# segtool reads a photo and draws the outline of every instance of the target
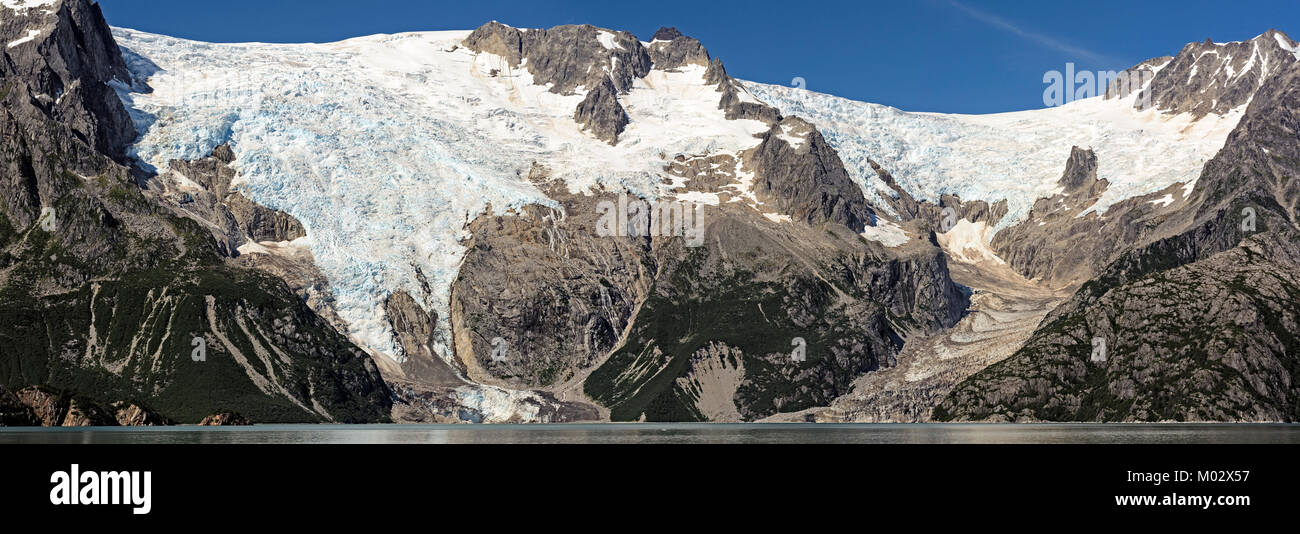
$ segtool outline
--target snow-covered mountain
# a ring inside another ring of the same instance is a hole
[[[200,187],[168,168],[171,161],[201,159],[223,144],[233,148],[238,176],[230,186],[257,202],[301,220],[308,237],[280,245],[307,248],[330,284],[332,305],[354,341],[400,365],[407,357],[393,330],[384,302],[395,292],[418,295],[418,306],[437,317],[450,317],[451,288],[466,254],[467,224],[484,213],[502,214],[535,205],[559,210],[560,204],[528,178],[540,164],[572,193],[623,189],[643,197],[746,205],[778,224],[791,218],[754,195],[754,165],[744,155],[759,145],[770,124],[727,111],[728,104],[773,105],[784,115],[810,120],[833,148],[879,218],[862,235],[895,248],[912,238],[886,200],[899,194],[874,171],[871,161],[890,171],[900,186],[918,200],[936,204],[945,193],[967,201],[1006,202],[1007,212],[989,232],[962,224],[976,242],[1023,221],[1036,201],[1062,193],[1058,179],[1073,146],[1090,147],[1098,155],[1098,175],[1110,184],[1090,210],[1104,214],[1116,202],[1183,184],[1184,197],[1243,114],[1249,99],[1226,109],[1217,99],[1207,109],[1163,106],[1172,98],[1166,88],[1153,108],[1134,105],[1139,94],[1092,98],[1049,109],[979,116],[917,113],[790,88],[746,82],[723,91],[706,51],[672,31],[643,43],[624,33],[578,26],[582,54],[600,56],[581,73],[561,75],[522,51],[532,32],[491,24],[502,33],[485,36],[495,52],[466,47],[469,30],[372,36],[325,44],[211,44],[115,28],[133,80],[117,87],[141,134],[132,153],[162,174],[168,189],[182,192]],[[611,138],[603,138],[574,116],[602,75],[611,80],[617,106],[626,114]],[[1243,46],[1254,51],[1248,60],[1224,58],[1230,82],[1257,84],[1269,63],[1296,58],[1257,52],[1262,41],[1293,52],[1297,45],[1273,31]],[[701,190],[671,172],[673,161],[724,156],[723,182]],[[436,326],[433,351],[455,365],[452,334],[445,320]],[[776,134],[797,151],[807,143],[807,130],[782,124]],[[627,71],[646,49],[663,59],[642,71]],[[1151,69],[1182,69],[1183,57],[1215,51],[1188,51]],[[1148,89],[1167,87],[1168,76],[1157,76]],[[982,243],[966,243],[997,261]],[[265,247],[249,243],[243,252],[267,252]]]
[[[704,83],[705,65],[690,65],[669,71],[655,69],[635,83],[621,100],[631,121],[614,146],[586,134],[571,116],[586,91],[570,95],[557,94],[502,57],[461,47],[468,30],[365,37],[331,44],[206,44],[117,28],[113,34],[125,51],[137,84],[125,92],[142,134],[134,153],[160,170],[172,159],[197,159],[228,142],[235,150],[239,180],[233,185],[261,204],[290,213],[304,223],[309,235],[301,244],[310,248],[335,290],[338,311],[360,343],[400,360],[382,308],[383,298],[397,289],[417,294],[415,266],[429,277],[435,293],[422,305],[447,317],[448,290],[463,256],[464,226],[489,206],[498,213],[529,204],[555,205],[525,179],[534,161],[546,165],[575,192],[599,185],[627,189],[653,198],[668,193],[663,166],[678,154],[734,154],[757,145],[766,125],[754,120],[727,120],[718,106],[718,90]]]
[[[699,41],[664,27],[646,42],[629,33],[579,24],[526,30],[491,22],[473,30],[380,35],[324,44],[206,44],[109,26],[92,0],[1,0],[0,149],[13,156],[0,161],[0,313],[0,402],[23,407],[0,419],[25,424],[136,424],[238,420],[231,407],[253,422],[341,421],[464,422],[827,420],[922,421],[936,418],[1160,419],[1294,419],[1292,315],[1274,313],[1296,307],[1295,122],[1300,46],[1276,30],[1235,43],[1199,42],[1129,69],[1142,83],[1050,109],[977,116],[917,113],[733,78]],[[1109,364],[1087,360],[1096,336],[1113,342]],[[1213,339],[1189,339],[1187,332],[1215,332]]]
[[[991,204],[1006,199],[1009,213],[996,225],[1000,229],[1022,222],[1035,201],[1062,192],[1057,182],[1072,146],[1091,147],[1101,160],[1099,175],[1112,185],[1093,209],[1102,212],[1117,201],[1163,189],[1175,183],[1185,183],[1189,192],[1203,165],[1222,147],[1226,137],[1244,113],[1244,105],[1223,113],[1196,118],[1190,113],[1177,114],[1135,109],[1136,92],[1122,99],[1090,98],[1053,108],[986,115],[916,113],[788,87],[751,83],[746,85],[757,97],[778,107],[784,113],[805,117],[818,125],[872,200],[878,195],[897,196],[896,192],[879,178],[868,161],[874,161],[889,170],[902,187],[918,199],[937,203],[944,194]]]

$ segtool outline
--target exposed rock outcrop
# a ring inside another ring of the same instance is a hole
[[[852,181],[835,151],[812,125],[795,117],[789,117],[773,125],[770,131],[764,134],[762,143],[747,155],[747,166],[752,167],[756,175],[755,193],[761,201],[775,205],[780,211],[799,221],[814,225],[829,222],[841,223],[858,233],[874,220],[874,214],[868,206],[860,188]]]
[[[709,66],[710,62],[710,56],[706,49],[698,40],[681,34],[676,28],[668,27],[662,27],[654,35],[648,47],[648,52],[655,69],[671,70],[687,65]]]
[[[1047,317],[1022,350],[960,384],[934,412],[942,420],[1167,421],[1295,421],[1300,419],[1300,391],[1294,370],[1300,367],[1300,315],[1300,254],[1296,207],[1300,196],[1300,135],[1300,63],[1283,64],[1261,87],[1222,150],[1205,167],[1187,202],[1135,236],[1135,242]]]
[[[637,38],[628,32],[617,32],[588,25],[566,25],[543,29],[522,30],[491,21],[473,31],[462,44],[473,51],[491,53],[504,57],[509,65],[519,66],[522,62],[537,84],[552,84],[550,91],[559,94],[572,95],[582,88],[590,90],[601,84],[607,76],[619,92],[627,92],[634,80],[645,76],[652,67],[650,56]]]
[[[68,411],[69,400],[57,393],[35,386],[25,388],[16,392],[16,398],[27,407],[39,426],[61,426]]]
[[[742,119],[757,120],[770,125],[781,121],[782,117],[780,111],[774,107],[760,101],[748,92],[739,82],[728,75],[721,60],[715,57],[710,63],[705,75],[705,80],[707,84],[718,86],[718,91],[723,94],[718,107],[725,112],[726,118],[731,120]]]
[[[775,223],[748,205],[732,203],[701,207],[704,236],[700,247],[688,247],[683,237],[662,234],[626,237],[600,233],[598,202],[618,203],[618,192],[595,191],[591,196],[568,193],[562,184],[548,183],[544,169],[535,168],[531,178],[562,206],[562,212],[534,206],[508,216],[483,216],[471,224],[472,240],[452,296],[452,320],[457,352],[474,381],[516,388],[540,388],[562,398],[588,398],[603,406],[614,420],[749,420],[829,402],[861,375],[891,364],[905,336],[952,326],[966,307],[965,295],[950,281],[942,251],[920,239],[901,249],[887,251],[840,224]],[[737,163],[721,157],[673,160],[672,172],[708,189],[720,185],[711,172]],[[735,365],[688,364],[705,346],[728,345]],[[808,361],[791,362],[791,342],[804,337]],[[713,371],[723,372],[721,391],[713,386]],[[732,398],[733,411],[719,396]]]
[[[564,206],[563,213],[532,205],[514,214],[481,216],[469,225],[473,238],[465,243],[469,250],[453,289],[451,318],[457,353],[473,381],[522,389],[556,387],[580,378],[615,347],[635,313],[637,303],[644,299],[652,268],[648,241],[595,236],[599,214],[594,209],[596,198],[568,193],[562,184],[547,187],[546,192]],[[532,180],[542,183],[547,179],[545,168],[533,168]]]
[[[617,91],[610,78],[606,76],[600,84],[590,91],[574,112],[574,120],[587,131],[596,137],[611,144],[617,144],[618,138],[630,120],[627,114],[617,98]]]
[[[1226,43],[1215,43],[1207,39],[1203,42],[1188,44],[1164,66],[1155,72],[1148,89],[1151,104],[1161,111],[1192,114],[1196,118],[1211,113],[1223,114],[1247,103],[1268,77],[1300,60],[1297,56],[1298,44],[1278,30],[1270,30],[1251,40]],[[1146,97],[1138,99],[1139,106]]]
[[[113,414],[96,404],[74,398],[69,401],[69,405],[60,426],[67,427],[108,426],[117,426],[117,421]]]
[[[21,389],[16,395],[0,388],[0,426],[57,426],[68,427],[91,426],[150,426],[171,424],[168,420],[149,409],[137,404],[120,401],[107,405],[85,398],[36,386]]]
[[[136,404],[124,402],[118,402],[111,405],[117,424],[121,426],[164,426],[172,424],[166,418],[153,411]]]
[[[182,188],[169,197],[175,200],[179,206],[189,211],[198,212],[206,219],[224,230],[224,241],[232,250],[246,242],[273,242],[290,241],[306,235],[305,229],[297,219],[286,213],[256,204],[237,191],[232,191],[230,187],[236,173],[230,166],[236,156],[228,145],[219,145],[209,157],[191,161],[174,160],[170,162],[171,170],[182,175],[185,179],[203,186],[208,191],[190,191]]]
[[[237,413],[229,412],[222,412],[205,417],[202,421],[197,424],[200,426],[248,426],[252,424],[249,420]]]
[[[1028,217],[1021,224],[1002,230],[992,239],[991,248],[1018,272],[1029,278],[1040,280],[1050,287],[1072,287],[1090,279],[1112,259],[1114,255],[1136,239],[1139,229],[1180,206],[1172,199],[1183,196],[1181,184],[1150,195],[1143,195],[1120,202],[1108,208],[1104,217],[1091,209],[1110,185],[1097,177],[1098,157],[1090,150],[1074,147],[1060,181],[1061,193],[1036,201]],[[1165,195],[1169,195],[1170,202],[1159,202]]]
[[[439,318],[436,311],[426,311],[411,295],[404,291],[399,291],[391,294],[385,302],[385,311],[390,325],[403,352],[404,358],[400,364],[404,377],[429,385],[452,386],[464,385],[465,381],[460,378],[459,370],[449,366],[434,349],[438,341],[436,328]]]
[[[5,15],[0,20],[0,42],[9,43],[4,51],[5,61],[0,62],[0,78],[4,78],[4,94],[31,101],[32,107],[6,107],[6,112],[24,114],[31,120],[38,116],[67,126],[79,140],[117,161],[125,161],[125,147],[137,137],[131,120],[109,83],[115,81],[129,84],[130,78],[120,52],[97,4],[89,0],[62,0],[50,6],[15,10],[0,6]]]

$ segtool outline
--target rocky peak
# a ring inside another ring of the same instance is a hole
[[[1157,64],[1151,59],[1129,71],[1143,70],[1151,76],[1149,99],[1139,98],[1139,107],[1145,100],[1161,111],[1173,113],[1191,113],[1198,118],[1210,113],[1223,114],[1248,103],[1265,81],[1290,64],[1300,61],[1300,45],[1278,30],[1270,30],[1250,40],[1225,43],[1215,43],[1208,39],[1202,42],[1187,44],[1175,57]],[[1114,91],[1108,91],[1108,97],[1113,95]]]
[[[124,160],[126,146],[135,139],[136,133],[127,113],[109,84],[115,80],[126,81],[130,78],[121,54],[98,5],[88,0],[16,0],[0,4],[0,42],[6,43],[0,74],[8,88],[4,95],[19,98],[22,94],[44,116],[66,123],[80,137],[99,151],[119,160]]]
[[[574,120],[594,136],[611,144],[616,144],[621,133],[629,122],[628,116],[624,109],[617,99],[617,91],[609,77],[605,77],[600,84],[590,91],[574,112]]]
[[[1097,181],[1097,159],[1095,153],[1091,150],[1074,146],[1067,161],[1065,170],[1059,182],[1067,193],[1074,192]]]
[[[860,232],[874,217],[861,190],[850,178],[839,156],[813,125],[795,117],[786,117],[773,125],[763,136],[763,141],[747,157],[747,164],[756,170],[755,193],[765,203],[771,203],[793,219],[811,224],[835,222]]]
[[[463,41],[463,45],[472,50],[500,55],[510,64],[516,66],[523,64],[539,84],[552,84],[550,91],[558,94],[571,95],[579,92],[579,88],[596,88],[607,76],[619,91],[626,94],[635,79],[645,76],[651,68],[652,64],[649,54],[639,40],[629,32],[618,32],[589,25],[567,25],[544,29],[518,29],[494,21],[487,23],[475,30]]]
[[[683,35],[676,27],[660,27],[656,32],[652,38],[652,41],[671,41],[679,37],[683,37]]]
[[[649,53],[655,68],[666,70],[675,69],[685,65],[695,65],[706,66],[710,65],[710,56],[707,50],[698,40],[683,35],[675,28],[659,28],[648,47]]]

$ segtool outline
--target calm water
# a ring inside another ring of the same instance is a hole
[[[935,443],[1004,444],[1027,443],[1125,443],[1300,444],[1300,425],[1213,424],[1203,425],[1161,424],[1045,424],[1023,425],[946,424],[575,424],[571,425],[268,425],[248,427],[75,428],[0,428],[0,444],[23,443],[159,443],[254,444],[258,443],[475,444],[687,443],[776,443],[828,444],[833,443]]]

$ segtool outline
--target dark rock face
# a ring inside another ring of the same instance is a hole
[[[634,80],[645,76],[652,67],[651,59],[643,46],[631,33],[600,29],[590,25],[569,25],[543,29],[522,30],[492,22],[478,28],[462,43],[471,50],[496,54],[505,58],[510,65],[517,65],[526,60],[526,67],[538,84],[553,84],[551,92],[568,95],[574,94],[580,86],[589,89],[599,86],[607,76],[619,92],[627,92]]]
[[[229,210],[242,231],[253,241],[257,242],[268,241],[274,242],[289,241],[305,236],[306,232],[301,223],[295,218],[283,212],[270,209],[255,203],[245,197],[240,193],[236,192],[229,195],[226,199],[226,206]]]
[[[1198,117],[1211,113],[1225,113],[1248,102],[1255,92],[1272,73],[1296,61],[1295,54],[1286,48],[1295,49],[1297,44],[1284,34],[1276,30],[1271,30],[1249,41],[1216,44],[1209,41],[1188,44],[1166,65],[1155,74],[1150,86],[1150,102],[1159,110],[1180,113],[1186,112]]]
[[[838,155],[812,125],[800,119],[791,117],[774,124],[769,132],[765,133],[761,144],[749,154],[747,163],[756,173],[755,192],[761,201],[774,204],[780,211],[799,221],[814,225],[829,222],[840,223],[859,233],[869,223],[874,225],[874,215],[866,203],[860,188],[851,180]],[[787,135],[803,139],[799,147],[792,146],[784,137]]]
[[[694,65],[707,66],[710,62],[709,54],[703,45],[696,39],[682,35],[676,28],[660,28],[656,33],[647,49],[655,69],[671,70],[687,65]]]
[[[277,242],[293,240],[306,235],[305,229],[297,219],[283,212],[267,208],[251,201],[238,192],[229,189],[236,172],[228,165],[236,158],[228,145],[222,145],[214,149],[212,156],[192,161],[174,160],[170,162],[171,170],[182,173],[185,177],[207,188],[211,194],[194,198],[193,193],[183,206],[192,211],[199,208],[212,212],[204,217],[227,230],[225,243],[230,244],[232,249],[247,241],[259,242],[266,241]]]
[[[526,207],[520,215],[483,215],[469,225],[474,238],[465,244],[470,247],[452,292],[452,325],[457,355],[474,381],[523,388],[559,387],[600,362],[617,344],[645,294],[650,265],[648,241],[595,236],[597,217],[594,198],[569,194],[563,185],[544,189],[548,195],[565,205],[565,215],[540,207]],[[505,342],[504,358],[492,358],[496,337]],[[534,168],[532,179],[545,180],[545,169]]]
[[[417,380],[424,384],[454,386],[465,384],[457,370],[448,365],[433,349],[437,340],[436,335],[436,328],[439,318],[436,312],[424,310],[411,295],[403,291],[392,293],[385,302],[386,315],[406,358],[401,365],[403,373],[408,379]]]
[[[718,108],[724,110],[727,119],[733,120],[742,119],[756,120],[769,124],[779,122],[782,118],[780,112],[776,108],[761,102],[749,95],[742,85],[728,75],[721,60],[715,58],[710,62],[705,74],[705,80],[707,84],[718,86],[718,91],[723,94]]]
[[[904,252],[889,252],[840,225],[775,224],[750,207],[725,203],[704,208],[705,232],[702,247],[691,248],[676,236],[636,237],[601,236],[597,231],[597,201],[615,199],[616,194],[573,195],[561,184],[548,184],[544,169],[536,169],[532,179],[563,206],[563,214],[534,206],[512,216],[483,216],[471,224],[470,248],[453,291],[451,317],[457,352],[473,381],[518,388],[541,388],[565,399],[577,394],[603,405],[614,420],[748,420],[829,402],[864,373],[892,364],[903,338],[915,332],[932,332],[955,323],[968,302],[949,277],[942,251],[922,240]],[[678,161],[671,168],[694,184],[709,183],[708,170],[736,166],[714,157],[693,165]],[[810,354],[805,364],[790,361],[791,342],[804,337]],[[495,346],[508,347],[502,358],[494,358]],[[729,363],[716,361],[724,353]]]
[[[0,426],[41,426],[41,421],[33,412],[29,406],[20,400],[18,396],[6,389],[0,388]]]
[[[1065,170],[1058,183],[1064,188],[1064,192],[1072,195],[1078,193],[1086,194],[1090,199],[1103,193],[1108,184],[1103,180],[1097,179],[1097,161],[1095,153],[1091,149],[1086,150],[1076,146],[1071,148],[1071,153],[1066,163]]]
[[[617,91],[610,78],[606,77],[600,84],[590,91],[574,112],[574,120],[594,136],[613,145],[617,144],[618,136],[630,121],[627,114],[617,98]]]
[[[943,253],[926,242],[916,242],[910,250],[891,256],[842,226],[814,227],[801,224],[764,225],[756,221],[760,216],[751,209],[726,205],[705,211],[709,222],[704,247],[677,249],[670,240],[653,242],[655,275],[622,344],[584,382],[584,394],[610,409],[611,419],[656,421],[751,420],[826,404],[847,392],[857,377],[897,363],[894,358],[906,337],[955,325],[967,301],[950,279]]]
[[[1193,421],[1295,421],[1300,419],[1300,391],[1294,370],[1300,367],[1300,339],[1295,335],[1300,322],[1300,249],[1295,206],[1300,198],[1300,128],[1300,63],[1283,64],[1260,88],[1243,118],[1218,155],[1208,163],[1187,202],[1138,234],[1135,242],[1047,317],[1022,350],[960,384],[935,411],[940,420]],[[1098,342],[1105,347],[1105,361],[1091,362]]]
[[[679,37],[683,37],[683,35],[676,27],[660,27],[652,37],[652,41],[671,41]]]
[[[959,196],[948,194],[941,194],[937,204],[927,201],[918,201],[910,193],[900,186],[889,171],[873,160],[867,160],[873,170],[882,181],[895,192],[894,196],[879,193],[876,199],[892,208],[901,221],[920,221],[929,232],[945,232],[945,225],[965,219],[974,222],[983,222],[990,226],[996,225],[1008,213],[1007,200],[1001,200],[992,204],[980,200],[964,201]]]
[[[135,133],[109,82],[128,80],[121,58],[97,7],[84,0],[63,0],[46,16],[37,9],[11,19],[6,10],[1,38],[11,42],[39,29],[33,40],[6,49],[0,81],[0,202],[0,323],[0,387],[25,391],[33,385],[52,390],[75,389],[81,397],[63,404],[58,395],[31,393],[41,424],[117,424],[117,411],[96,403],[130,398],[171,420],[190,424],[222,407],[232,407],[267,422],[386,421],[391,407],[390,393],[370,358],[310,309],[280,279],[224,261],[231,251],[228,232],[163,197],[158,189],[139,186],[154,179],[147,171],[122,165],[123,149]],[[264,218],[252,207],[245,228],[292,236],[291,224]],[[136,421],[140,415],[127,408],[126,420]],[[232,212],[229,227],[238,229],[240,223]]]
[[[135,139],[136,133],[129,117],[115,93],[108,85],[113,80],[129,83],[130,77],[98,5],[88,0],[63,0],[51,7],[54,13],[46,14],[44,8],[18,11],[0,7],[5,13],[0,23],[0,42],[10,43],[28,37],[30,30],[39,32],[31,40],[5,49],[5,61],[0,63],[0,76],[5,79],[5,92],[17,98],[28,99],[34,105],[26,110],[11,108],[11,112],[39,115],[69,127],[82,142],[118,161],[124,161],[126,146]]]
[[[1154,79],[1157,72],[1170,63],[1174,58],[1170,56],[1164,56],[1149,59],[1122,72],[1116,79],[1107,85],[1104,95],[1105,99],[1125,98],[1143,89],[1145,83]],[[1149,90],[1144,94],[1140,94],[1135,104],[1135,108],[1144,109],[1151,102]]]

